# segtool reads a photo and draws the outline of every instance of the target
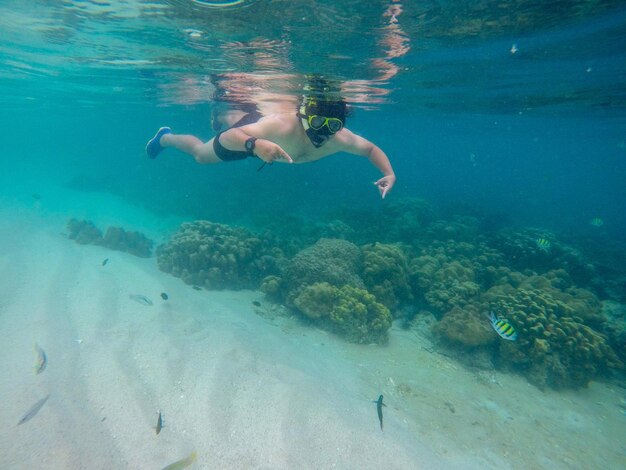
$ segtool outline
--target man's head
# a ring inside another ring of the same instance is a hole
[[[302,120],[305,131],[311,142],[316,147],[321,147],[327,140],[344,127],[346,115],[346,103],[341,99],[334,99],[324,96],[305,96],[303,103],[300,109],[299,116]]]
[[[341,99],[333,99],[329,97],[306,97],[304,103],[304,109],[302,114],[305,116],[310,127],[315,131],[323,135],[331,135],[342,129],[345,124],[346,114],[346,103]]]

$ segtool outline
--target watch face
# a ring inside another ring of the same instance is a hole
[[[255,140],[257,139],[251,138],[245,141],[245,147],[248,152],[252,152],[254,150],[255,146]]]

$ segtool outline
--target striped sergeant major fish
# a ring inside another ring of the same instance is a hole
[[[493,328],[503,339],[513,341],[517,340],[517,333],[512,325],[505,319],[499,318],[492,312],[490,312],[490,321]]]
[[[535,243],[538,248],[544,251],[549,251],[551,244],[550,240],[546,238],[541,237],[537,239],[536,239]]]

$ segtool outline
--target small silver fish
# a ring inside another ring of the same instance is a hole
[[[151,306],[154,304],[153,303],[150,299],[143,295],[139,294],[131,294],[130,293],[129,298],[143,305],[147,306]]]
[[[37,359],[36,374],[38,374],[42,373],[45,369],[47,365],[47,357],[45,351],[37,344],[35,344],[35,349],[37,353]]]
[[[30,408],[27,412],[20,420],[17,424],[18,426],[23,424],[33,418],[44,405],[47,401],[51,395],[48,395],[42,399],[41,399]]]

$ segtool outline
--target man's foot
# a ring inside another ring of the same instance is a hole
[[[145,148],[146,152],[151,159],[155,159],[160,152],[165,148],[160,145],[160,140],[163,135],[171,133],[171,129],[168,127],[161,127],[153,138],[149,140]]]

